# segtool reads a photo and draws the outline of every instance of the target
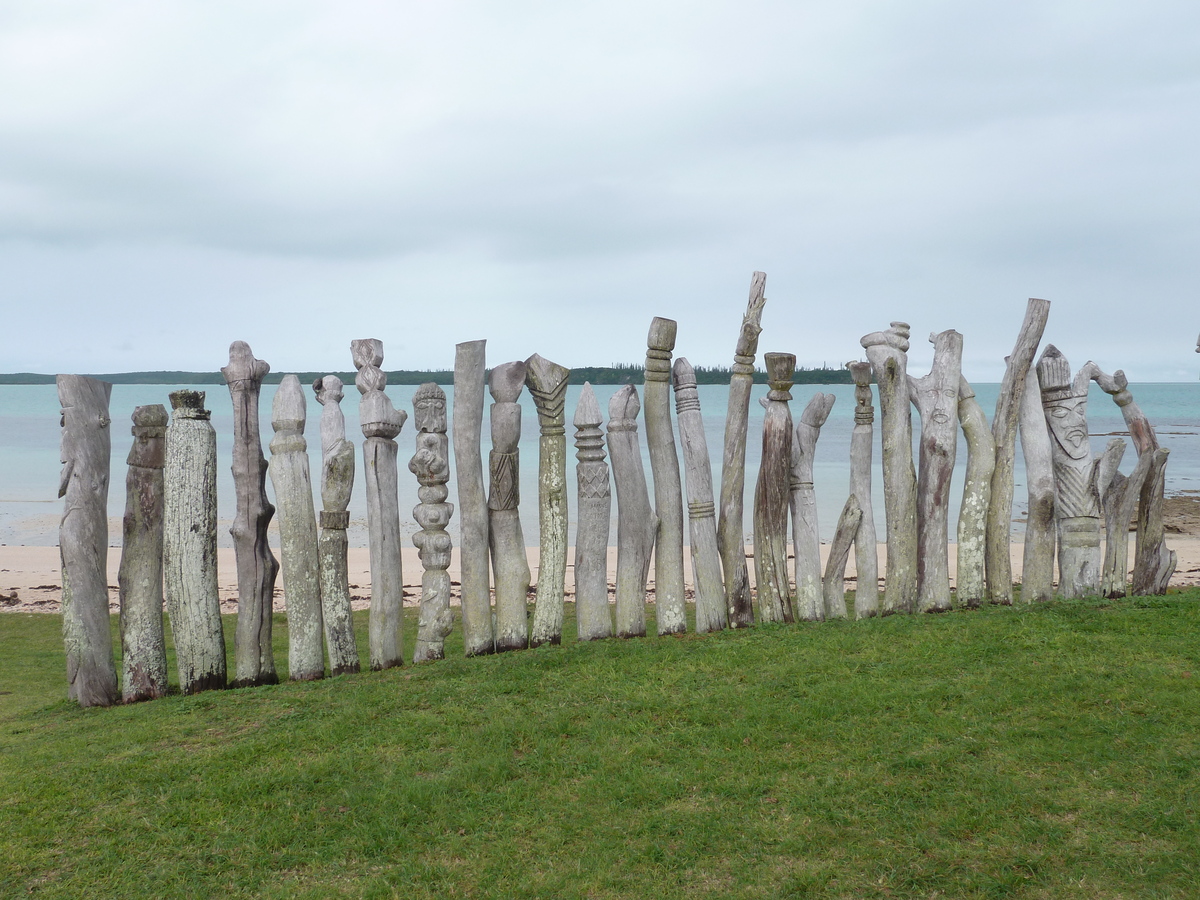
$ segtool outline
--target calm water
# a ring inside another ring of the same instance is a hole
[[[0,544],[56,545],[61,502],[56,496],[59,473],[59,407],[55,385],[0,386]],[[1200,490],[1200,383],[1131,385],[1136,400],[1156,427],[1161,444],[1172,451],[1166,474],[1168,491]],[[817,390],[838,397],[817,445],[814,479],[822,540],[829,540],[848,492],[850,435],[853,425],[853,387],[802,385],[793,389],[792,411],[794,419]],[[153,403],[169,406],[168,393],[188,385],[113,385],[110,410],[113,421],[113,460],[109,502],[111,544],[120,543],[120,520],[125,504],[125,460],[132,441],[129,418],[135,406]],[[229,547],[228,526],[235,512],[231,471],[232,408],[228,389],[217,384],[196,387],[206,391],[218,442],[220,543]],[[537,473],[538,433],[536,413],[527,392],[520,397],[523,408],[521,510],[526,542],[537,544]],[[727,386],[701,385],[700,394],[715,484],[719,485]],[[1124,434],[1124,422],[1112,399],[1093,385],[1089,403],[1089,425],[1094,453],[1101,452],[1112,434]],[[409,512],[417,504],[416,481],[406,470],[414,441],[411,419],[399,436],[401,528],[407,536],[418,530]],[[750,533],[752,496],[759,463],[762,409],[757,400],[766,396],[767,386],[756,384],[751,404],[747,458],[746,529]],[[307,387],[309,401],[308,440],[314,487],[320,484],[319,418],[321,408]],[[355,545],[366,546],[362,465],[359,451],[350,538]],[[357,394],[350,384],[343,405],[349,439],[361,445]],[[884,532],[877,407],[875,438],[874,508],[880,535]],[[265,385],[262,394],[262,429],[265,445],[271,437],[270,408],[276,385]],[[410,411],[414,386],[389,386],[387,391],[396,407]],[[1024,472],[1019,450],[1017,455],[1015,519],[1024,518]],[[999,385],[984,384],[975,387],[979,402],[991,417]],[[953,497],[960,497],[965,460],[965,443],[960,436]],[[573,435],[570,423],[581,387],[571,386],[567,396],[568,441]],[[599,386],[595,389],[603,411],[617,386]],[[574,472],[568,471],[572,532],[575,512]],[[490,432],[485,408],[483,455],[486,464]],[[1136,460],[1130,447],[1121,468],[1128,473]],[[616,543],[615,493],[610,541]],[[642,433],[647,478],[652,478]],[[569,470],[574,468],[573,446],[569,445]],[[450,501],[457,499],[452,479]],[[457,537],[455,518],[450,530]]]

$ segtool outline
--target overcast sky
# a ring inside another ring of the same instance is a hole
[[[913,327],[912,371],[929,367],[928,332],[955,327],[964,334],[964,371],[973,381],[999,381],[1029,296],[1053,301],[1046,334],[1077,367],[1090,358],[1137,381],[1197,379],[1200,320],[1200,4],[1192,2],[925,2],[654,2],[163,2],[72,3],[32,0],[0,6],[0,286],[3,292],[0,371],[75,372],[219,368],[233,339],[244,339],[276,370],[348,370],[352,337],[382,338],[386,368],[452,367],[455,342],[487,337],[490,365],[537,352],[569,366],[642,361],[651,316],[679,320],[677,352],[697,364],[729,364],[753,270],[768,272],[761,351],[793,351],[804,365],[839,364],[861,355],[858,338],[899,318]]]

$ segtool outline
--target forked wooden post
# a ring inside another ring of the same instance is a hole
[[[77,375],[58,375],[56,380],[61,409],[61,473],[58,496],[66,499],[59,532],[63,587],[62,593],[63,631],[67,665],[68,696],[84,707],[113,705],[119,698],[108,611],[107,551],[108,539],[107,504],[111,455],[109,404],[112,384]]]
[[[616,391],[610,400],[607,440],[618,504],[618,545],[615,602],[616,633],[620,637],[640,637],[646,634],[645,614],[646,584],[658,521],[651,508],[643,463],[638,440],[637,421],[640,405],[636,390],[632,385],[625,385]]]
[[[790,507],[792,520],[795,576],[795,614],[798,619],[808,621],[824,621],[825,609],[816,500],[813,479],[815,450],[821,428],[826,421],[836,399],[835,395],[817,392],[810,400],[795,427],[792,440],[790,478]]]
[[[417,430],[415,453],[407,467],[417,477],[419,505],[412,512],[422,530],[413,536],[423,568],[417,640],[413,656],[413,663],[444,659],[444,639],[451,632],[453,617],[450,605],[451,583],[447,570],[451,560],[452,542],[446,528],[455,508],[447,502],[449,469],[445,392],[435,383],[424,383],[413,394],[414,423]]]
[[[792,422],[788,403],[795,370],[795,355],[786,353],[767,353],[764,358],[770,390],[765,400],[762,439],[762,452],[754,504],[754,556],[760,622],[794,622],[793,598],[787,565],[787,529],[790,493]]]
[[[122,700],[127,703],[158,698],[166,695],[168,688],[168,670],[163,623],[163,504],[166,426],[169,419],[162,404],[135,407],[132,417],[134,442],[128,455],[127,496],[123,527],[123,543],[118,577],[122,652]]]
[[[836,528],[823,578],[824,608],[824,619],[845,618],[847,614],[844,580],[849,553],[863,517],[862,511],[855,495],[851,494],[843,508]]]
[[[731,373],[724,435],[720,506],[718,524],[718,544],[721,556],[727,609],[731,627],[746,627],[753,624],[753,604],[745,552],[744,519],[745,465],[749,405],[753,383],[755,357],[761,328],[760,322],[765,301],[765,273],[756,271],[753,275],[748,302],[737,341]]]
[[[1105,597],[1114,598],[1126,596],[1128,592],[1128,533],[1142,487],[1150,470],[1154,453],[1150,451],[1139,456],[1134,470],[1129,477],[1122,475],[1117,469],[1125,450],[1125,442],[1120,438],[1113,438],[1109,442],[1097,468],[1097,487],[1105,520],[1106,538],[1101,590]]]

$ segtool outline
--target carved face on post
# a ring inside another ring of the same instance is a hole
[[[1087,396],[1066,398],[1045,404],[1048,426],[1056,442],[1067,455],[1073,459],[1080,460],[1090,456],[1086,416]]]
[[[932,409],[930,419],[934,424],[945,425],[956,419],[958,398],[958,387],[930,386],[923,391]]]
[[[427,433],[445,433],[447,429],[446,400],[444,392],[435,384],[428,384],[420,387],[413,397],[415,424],[419,431]]]

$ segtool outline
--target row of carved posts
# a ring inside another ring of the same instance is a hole
[[[761,623],[846,617],[844,574],[852,549],[858,569],[854,616],[950,609],[948,512],[959,427],[964,435],[968,462],[957,530],[957,603],[969,607],[1014,601],[1009,549],[1016,435],[1020,433],[1029,490],[1022,600],[1051,597],[1057,548],[1060,595],[1125,594],[1129,523],[1138,514],[1133,590],[1164,592],[1176,562],[1161,540],[1165,457],[1120,370],[1110,377],[1089,361],[1076,375],[1052,344],[1035,360],[1050,303],[1032,299],[1005,374],[991,427],[961,371],[964,338],[953,329],[933,335],[934,365],[922,378],[908,375],[909,325],[897,322],[860,340],[868,360],[847,363],[856,388],[849,491],[822,574],[813,482],[814,448],[836,398],[817,392],[794,424],[789,406],[795,355],[767,352],[761,459],[753,506],[755,591],[751,591],[743,534],[747,422],[766,280],[756,272],[733,357],[718,508],[693,367],[674,355],[677,324],[655,317],[648,334],[643,398],[628,384],[610,398],[607,429],[592,387],[585,384],[574,412],[578,510],[574,565],[579,639],[645,636],[648,569],[654,559],[656,631],[671,635],[685,630],[683,510],[687,509],[697,632]],[[269,367],[238,340],[224,369],[234,410],[233,473],[237,499],[233,535],[239,595],[233,679],[228,679],[216,577],[216,443],[202,391],[171,393],[172,417],[159,404],[135,409],[120,573],[122,692],[118,686],[108,628],[105,558],[109,452],[108,385],[80,376],[60,376],[64,513],[60,537],[69,695],[85,706],[155,698],[168,690],[162,609],[166,601],[182,691],[276,683],[270,616],[279,566],[266,540],[274,510],[264,490],[269,473],[279,508],[280,553],[287,600],[290,678],[304,680],[359,671],[347,574],[347,530],[356,459],[340,407],[344,384],[331,374],[313,384],[321,412],[321,511],[315,509],[309,472],[304,391],[295,375],[285,376],[273,400],[269,464],[263,454],[258,425],[259,393]],[[560,642],[568,558],[565,396],[569,370],[538,355],[486,369],[484,340],[456,346],[453,417],[448,430],[446,394],[435,383],[414,392],[415,452],[407,466],[419,483],[415,536],[423,571],[413,662],[441,659],[452,625],[448,488],[453,439],[461,539],[461,619],[467,656]],[[370,666],[380,670],[402,664],[402,576],[396,439],[408,419],[386,396],[382,342],[370,338],[351,343],[360,403],[372,589],[368,631]],[[520,392],[529,388],[539,419],[539,564],[532,618],[526,602],[531,580],[519,513]],[[1114,398],[1124,416],[1139,458],[1128,478],[1117,471],[1126,443],[1117,438],[1094,460],[1087,441],[1086,400],[1091,379]],[[873,380],[879,391],[887,565],[880,599],[872,492]],[[609,605],[610,463],[617,504],[615,605]],[[636,422],[643,405],[655,496],[651,504]],[[481,448],[485,388],[493,399],[486,491]],[[913,465],[911,403],[920,417],[920,457]],[[672,386],[684,465],[681,473],[670,411]],[[787,561],[790,518],[794,577]]]

